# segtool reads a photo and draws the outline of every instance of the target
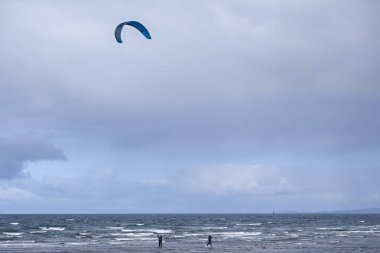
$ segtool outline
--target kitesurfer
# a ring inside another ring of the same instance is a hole
[[[162,247],[162,240],[163,236],[161,235],[156,236],[158,237],[159,247]]]
[[[208,237],[208,241],[206,246],[208,247],[210,245],[212,248],[212,237],[210,234]]]

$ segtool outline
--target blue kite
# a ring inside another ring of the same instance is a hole
[[[130,21],[121,23],[116,27],[115,32],[115,37],[117,42],[119,43],[123,43],[122,39],[121,38],[121,33],[125,25],[128,25],[133,27],[140,31],[147,39],[151,39],[150,33],[149,32],[145,26],[140,23],[136,21]]]

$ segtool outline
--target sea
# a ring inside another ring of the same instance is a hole
[[[50,252],[54,253],[73,252],[100,252],[113,253],[126,252],[167,253],[186,252],[192,253],[205,252],[228,252],[232,253],[251,252],[280,253],[288,252],[305,252],[314,253],[339,252],[343,253],[356,252],[370,253],[380,252],[380,214],[374,214],[89,214],[56,214],[24,215],[0,214],[0,252]],[[158,247],[158,235],[163,235],[163,248]],[[208,235],[212,235],[212,247],[206,247]]]

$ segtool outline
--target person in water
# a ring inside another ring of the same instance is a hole
[[[208,247],[210,245],[212,248],[212,237],[210,234],[208,237],[208,241],[206,246]]]
[[[161,235],[156,236],[158,237],[159,245],[159,247],[162,247],[162,240],[163,236]]]

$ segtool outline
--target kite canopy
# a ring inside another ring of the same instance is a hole
[[[147,30],[145,26],[140,23],[136,21],[130,21],[121,23],[116,27],[115,32],[115,37],[117,42],[119,43],[123,43],[122,39],[121,38],[121,33],[125,25],[128,25],[133,27],[140,31],[147,39],[151,39],[151,37],[148,30]]]

